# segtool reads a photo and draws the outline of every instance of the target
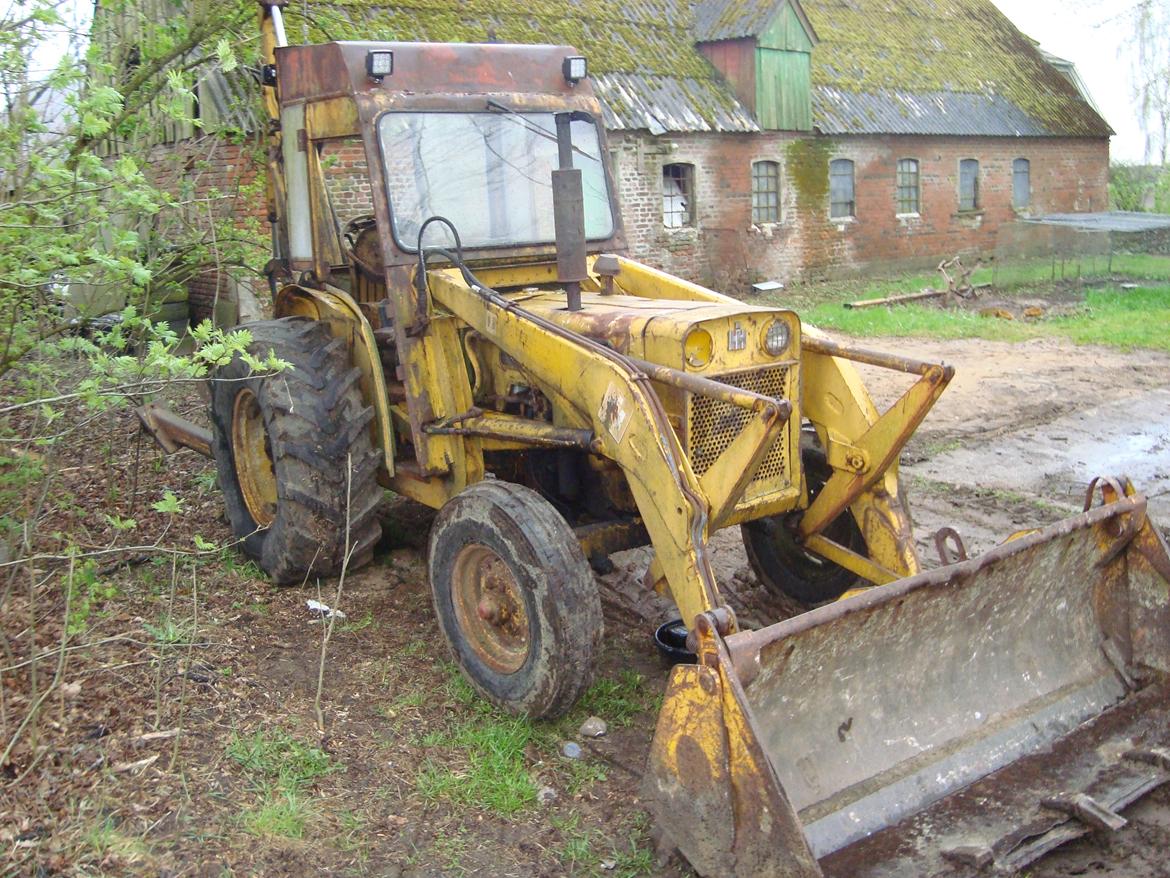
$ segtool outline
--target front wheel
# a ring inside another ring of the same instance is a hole
[[[806,550],[797,542],[784,516],[771,516],[742,524],[741,531],[749,563],[760,582],[772,593],[796,602],[804,610],[836,599],[862,581],[856,574],[828,560]],[[852,515],[845,510],[824,529],[824,536],[860,555],[868,556],[865,539]],[[806,447],[801,454],[810,503],[817,496],[832,473],[823,453],[817,449]]]
[[[537,718],[561,716],[573,706],[591,682],[603,628],[600,596],[575,534],[554,507],[533,490],[508,482],[487,480],[470,487],[443,506],[432,527],[429,550],[429,575],[437,618],[453,656],[470,683],[484,697],[507,710]]]

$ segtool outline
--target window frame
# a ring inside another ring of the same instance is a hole
[[[958,212],[963,213],[975,213],[982,210],[982,204],[980,186],[981,169],[979,160],[974,158],[964,158],[959,161],[958,194]],[[974,170],[974,175],[971,182],[971,204],[964,204],[964,172],[972,166]]]
[[[692,228],[696,226],[697,212],[695,208],[695,185],[696,169],[694,164],[689,162],[671,162],[663,164],[660,179],[660,192],[662,200],[662,224],[664,229],[669,230]],[[682,200],[681,221],[674,226],[667,222],[668,217],[680,213],[672,207],[668,209],[667,198],[677,198]],[[679,182],[680,194],[667,194],[666,183],[670,169],[682,169],[683,173],[679,176],[670,175],[669,179]]]
[[[781,176],[780,163],[771,159],[761,159],[751,162],[751,217],[752,223],[760,226],[782,222],[781,198]],[[760,198],[770,194],[773,200],[772,204],[760,204]],[[761,188],[757,185],[763,179],[773,184],[771,188]],[[765,210],[773,212],[774,216],[763,218],[760,213]],[[763,168],[769,172],[765,175],[758,174],[757,170]]]
[[[911,157],[906,157],[897,159],[896,166],[895,193],[895,216],[900,217],[916,217],[921,216],[921,163],[919,159]],[[913,209],[908,211],[902,209],[903,203],[903,191],[911,188],[903,183],[904,176],[911,172],[902,166],[906,163],[913,163]]]
[[[433,110],[426,107],[419,108],[408,106],[378,112],[373,121],[378,157],[383,175],[382,195],[375,198],[384,196],[389,212],[391,236],[398,251],[408,255],[417,253],[417,241],[404,240],[399,227],[399,211],[395,209],[394,199],[389,186],[387,170],[389,166],[384,140],[381,133],[384,120],[396,114],[431,114],[438,115],[446,111]],[[611,220],[610,233],[605,237],[587,237],[588,243],[610,241],[621,231],[621,214],[615,200],[615,181],[605,163],[601,161],[607,199],[609,205]],[[586,114],[579,121],[591,126],[596,131],[599,154],[605,142],[601,118]],[[486,253],[516,248],[516,241],[498,244],[478,244],[466,246],[468,250]],[[548,242],[534,242],[520,246],[546,248],[555,246],[555,239]],[[490,112],[480,110],[457,111],[457,114],[468,115],[474,113],[491,116]],[[310,144],[320,144],[320,140],[310,140]]]
[[[833,158],[829,163],[829,219],[841,221],[857,219],[855,165],[854,160],[846,157]],[[839,167],[848,165],[849,201],[838,202],[833,200],[834,192],[833,183],[835,166]],[[848,212],[843,214],[835,214],[834,209],[837,204],[848,205]]]
[[[1016,157],[1012,163],[1012,206],[1014,210],[1026,210],[1032,206],[1032,195],[1030,167],[1031,163],[1027,157]],[[1024,176],[1027,181],[1026,200],[1022,203],[1017,202],[1017,180],[1020,176],[1019,169],[1022,163],[1024,170]]]

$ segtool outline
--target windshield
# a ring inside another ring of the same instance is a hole
[[[420,225],[428,218],[439,214],[453,221],[466,248],[540,244],[554,242],[551,171],[559,166],[553,113],[518,113],[505,111],[474,113],[387,113],[381,118],[379,130],[395,237],[402,250],[416,250]],[[596,125],[578,120],[571,122],[574,167],[581,169],[584,195],[586,237],[591,240],[607,239],[613,234],[614,224]],[[427,227],[425,245],[453,244],[441,223]]]

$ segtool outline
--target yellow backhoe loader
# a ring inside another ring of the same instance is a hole
[[[968,559],[953,531],[937,535],[943,565],[927,571],[917,555],[898,478],[899,453],[953,376],[951,368],[833,342],[785,309],[750,305],[627,259],[603,127],[584,58],[570,47],[339,42],[288,47],[279,0],[261,0],[265,97],[272,120],[268,164],[275,319],[250,325],[256,349],[292,363],[276,375],[254,375],[235,362],[212,379],[210,433],[152,407],[141,414],[163,446],[191,445],[214,455],[229,517],[245,551],[281,584],[361,564],[379,539],[375,509],[384,487],[438,509],[429,542],[429,574],[438,626],[471,685],[498,706],[542,718],[566,712],[584,691],[606,642],[591,561],[635,545],[654,548],[644,583],[673,599],[698,661],[672,670],[642,789],[663,830],[701,874],[742,876],[923,875],[1013,871],[1071,837],[1125,823],[1117,810],[1170,777],[1170,558],[1136,491],[1122,479],[1091,485],[1083,514]],[[740,525],[751,565],[764,586],[809,609],[760,630],[742,630],[721,594],[709,555],[713,532]],[[339,228],[331,207],[324,148],[350,137],[363,142],[374,211]],[[857,362],[908,373],[909,390],[879,413],[858,376]]]

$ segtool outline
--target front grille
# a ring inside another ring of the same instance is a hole
[[[705,396],[691,394],[688,401],[686,447],[693,471],[700,478],[726,449],[755,414],[749,410]],[[789,367],[775,366],[713,376],[714,380],[774,398],[789,398]],[[763,493],[750,488],[767,482],[772,490],[788,486],[790,480],[788,462],[789,431],[784,428],[762,462],[745,495]]]

